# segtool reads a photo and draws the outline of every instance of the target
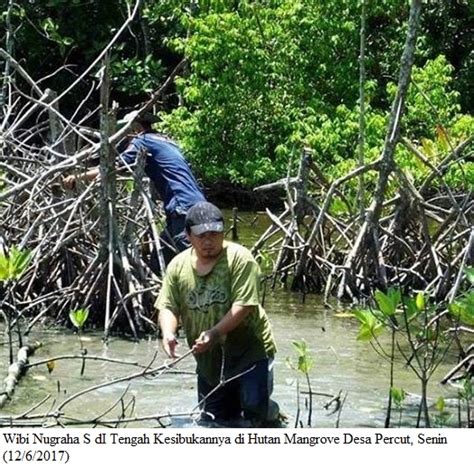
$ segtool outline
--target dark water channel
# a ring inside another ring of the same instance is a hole
[[[358,324],[345,307],[331,310],[324,307],[319,296],[307,296],[303,305],[299,295],[280,290],[267,296],[266,308],[271,318],[279,351],[275,363],[275,381],[274,396],[289,419],[289,426],[294,426],[297,409],[297,373],[287,365],[287,358],[297,359],[291,341],[306,340],[314,363],[311,373],[313,391],[335,396],[341,391],[347,395],[340,417],[340,427],[384,427],[385,407],[389,385],[389,365],[375,353],[369,344],[356,340]],[[66,414],[82,419],[92,419],[106,411],[123,396],[123,401],[134,404],[133,415],[141,417],[156,414],[189,413],[197,403],[193,360],[190,356],[178,366],[185,374],[166,374],[156,378],[140,378],[106,387],[79,397],[65,408]],[[16,390],[13,401],[0,411],[1,415],[21,414],[48,395],[51,399],[33,412],[43,413],[80,390],[116,378],[137,372],[139,368],[100,361],[87,361],[84,376],[80,376],[81,362],[77,360],[61,360],[56,362],[54,369],[50,374],[45,364],[30,369]],[[155,338],[137,343],[114,337],[107,346],[103,345],[100,333],[85,333],[83,343],[89,354],[138,362],[145,365],[151,362],[158,351],[153,367],[164,361],[164,355]],[[32,362],[60,355],[80,353],[78,336],[64,330],[57,331],[38,329],[29,338],[43,341],[43,347],[32,357]],[[335,427],[339,415],[323,408],[331,397],[315,395],[312,424],[316,427]],[[439,396],[449,399],[456,397],[456,388],[440,386],[439,381],[450,368],[453,362],[441,366],[432,379],[429,389],[430,402],[434,403]],[[414,374],[398,361],[395,376],[395,385],[412,394],[420,394],[420,386]],[[265,216],[260,216],[255,223],[251,215],[243,214],[244,223],[240,228],[241,241],[248,243],[255,240],[266,224]],[[404,410],[402,426],[413,426],[416,407],[415,397],[409,399]],[[0,378],[6,375],[8,356],[6,344],[0,345]],[[175,426],[191,426],[195,423],[188,415],[167,420]],[[306,422],[308,413],[305,405],[307,397],[303,394],[300,398],[301,419]],[[155,421],[129,423],[128,427],[156,427]],[[112,418],[121,411],[117,407],[103,418]],[[300,390],[306,389],[304,378],[300,378]]]

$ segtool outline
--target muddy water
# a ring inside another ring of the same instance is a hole
[[[298,407],[297,388],[297,373],[287,364],[287,359],[297,359],[291,342],[303,339],[307,342],[314,365],[309,375],[313,391],[319,394],[314,397],[312,425],[316,427],[335,427],[339,416],[339,427],[384,427],[385,406],[389,383],[389,366],[367,343],[356,341],[358,324],[345,308],[330,310],[323,306],[318,296],[307,296],[304,305],[298,295],[279,290],[267,296],[266,308],[271,318],[279,351],[275,363],[275,380],[274,397],[288,417],[290,426],[294,425]],[[196,403],[196,390],[193,359],[189,357],[178,366],[180,373],[168,373],[157,377],[136,379],[95,390],[76,399],[64,408],[65,415],[84,420],[91,420],[109,410],[120,399],[128,406],[127,413],[137,417],[153,415],[190,413]],[[81,377],[81,362],[76,360],[59,360],[50,374],[45,364],[29,369],[14,395],[14,400],[0,411],[1,415],[21,414],[49,395],[49,400],[33,412],[42,414],[82,389],[137,372],[140,368],[102,361],[87,361],[84,373]],[[87,333],[83,336],[82,342],[89,355],[96,355],[157,366],[166,360],[155,337],[137,343],[118,338],[112,339],[107,346],[103,345],[100,333]],[[80,343],[77,335],[64,330],[37,329],[30,339],[43,341],[43,346],[30,361],[34,362],[60,355],[80,354]],[[413,373],[397,361],[394,384],[413,394],[420,394],[419,384]],[[438,382],[451,366],[452,361],[447,365],[441,365],[432,379],[429,389],[431,403],[439,397],[452,398],[456,393],[455,388],[443,387]],[[257,222],[240,228],[241,240],[246,243],[254,240],[265,224],[262,216]],[[347,395],[341,414],[331,414],[332,406],[327,410],[323,406],[331,399],[329,395]],[[402,415],[402,426],[413,426],[416,409],[415,398],[408,401]],[[188,416],[167,418],[166,422],[179,427],[191,427],[195,422]],[[6,373],[7,351],[5,343],[0,343],[0,378]],[[307,423],[307,394],[298,398],[302,422]],[[140,421],[127,425],[131,427],[156,427],[156,421]],[[102,419],[114,419],[120,412],[120,403]],[[303,392],[306,388],[306,380],[300,377],[299,386]],[[249,224],[252,217],[243,215],[244,220]]]

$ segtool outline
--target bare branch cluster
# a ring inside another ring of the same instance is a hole
[[[192,354],[190,350],[171,362],[154,366],[157,355],[146,365],[126,361],[106,359],[97,356],[93,356],[88,359],[107,361],[111,363],[132,365],[141,367],[139,371],[113,379],[107,379],[103,382],[83,389],[69,396],[63,400],[53,400],[50,394],[22,413],[14,415],[0,415],[0,427],[64,427],[68,426],[97,427],[124,427],[132,423],[141,424],[147,421],[151,423],[155,423],[162,427],[168,426],[173,418],[196,417],[202,412],[197,408],[185,413],[175,413],[165,412],[137,416],[135,412],[135,397],[128,394],[131,382],[143,378],[151,378],[156,379],[166,374],[175,373],[177,365]],[[76,409],[70,407],[72,402],[103,388],[122,383],[129,383],[119,397],[104,410],[92,416],[79,416]],[[16,362],[12,368],[11,372],[20,365],[21,369],[43,363],[29,364],[25,363],[26,359],[23,356],[21,361]],[[49,404],[49,409],[39,412],[39,408]],[[85,356],[78,356],[68,355],[68,358],[81,359]],[[51,362],[57,359],[53,358],[47,361]],[[26,353],[26,348],[22,351]]]
[[[459,288],[464,268],[474,262],[474,230],[473,224],[474,205],[471,188],[455,192],[446,184],[444,177],[452,167],[462,167],[462,162],[472,152],[473,136],[456,145],[452,144],[437,167],[415,145],[401,138],[401,123],[413,65],[421,4],[420,0],[412,0],[405,45],[401,60],[397,93],[392,105],[384,146],[378,160],[361,165],[346,175],[331,182],[312,160],[308,151],[304,151],[298,176],[283,183],[287,191],[286,210],[278,217],[268,212],[273,224],[252,249],[257,254],[263,248],[276,254],[273,272],[273,286],[278,278],[285,282],[291,277],[291,287],[296,290],[324,293],[326,303],[330,295],[355,300],[369,296],[374,288],[387,288],[394,285],[409,289],[423,289],[437,299],[453,300]],[[428,171],[418,190],[413,180],[395,160],[395,150],[402,143]],[[356,189],[357,183],[370,189],[359,189],[359,198],[368,192],[372,201],[358,210],[345,195],[348,185]],[[332,207],[336,197],[345,209],[336,213]]]
[[[287,199],[285,211],[278,216],[267,210],[272,224],[253,248],[253,253],[266,252],[275,255],[272,275],[274,287],[278,279],[284,283],[290,283],[294,290],[323,293],[327,304],[330,296],[355,300],[369,296],[374,288],[402,287],[408,290],[425,290],[436,299],[452,300],[459,290],[463,269],[474,262],[474,230],[472,226],[474,210],[472,195],[469,190],[455,193],[446,188],[446,192],[434,194],[417,189],[407,175],[398,166],[393,173],[397,189],[393,196],[384,199],[380,219],[371,223],[362,240],[358,239],[362,226],[356,211],[344,198],[344,184],[361,174],[379,171],[379,160],[359,168],[330,184],[315,164],[310,162],[307,179],[309,192],[297,201]],[[470,139],[461,144],[446,157],[444,171],[456,163],[472,143]],[[345,201],[346,211],[335,213],[329,207],[336,196]],[[303,217],[295,211],[296,203],[306,205]],[[405,144],[422,156],[420,151],[404,140]],[[443,173],[437,168],[437,174]]]
[[[50,316],[60,322],[66,321],[70,310],[89,307],[95,324],[105,327],[106,337],[114,326],[137,337],[141,331],[155,328],[152,318],[154,296],[161,280],[151,269],[151,253],[159,247],[157,225],[160,211],[152,200],[148,182],[143,173],[144,156],[129,173],[132,177],[116,179],[113,164],[116,148],[129,129],[130,124],[115,132],[114,108],[109,110],[106,62],[100,84],[91,83],[88,95],[68,117],[60,112],[58,97],[53,91],[40,89],[42,81],[36,81],[5,51],[0,49],[0,56],[14,69],[7,88],[8,94],[0,124],[0,251],[7,256],[12,246],[32,251],[32,265],[13,286],[18,314],[28,318],[28,330],[38,321]],[[61,179],[68,173],[84,171],[87,167],[108,162],[101,180],[89,183],[79,183],[73,191],[64,190]],[[100,85],[102,105],[91,111],[84,105],[92,100],[94,91]],[[151,107],[161,96],[161,87],[144,106],[143,110]],[[84,124],[100,124],[100,130]]]

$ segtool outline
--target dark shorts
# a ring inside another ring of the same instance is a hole
[[[198,398],[201,403],[204,419],[226,423],[235,422],[242,418],[252,423],[253,426],[262,426],[269,418],[269,407],[277,404],[269,399],[273,389],[273,360],[265,359],[257,362],[249,368],[253,368],[238,378],[229,382],[215,390],[217,386],[208,384],[206,380],[198,375]],[[272,407],[272,413],[276,408]]]

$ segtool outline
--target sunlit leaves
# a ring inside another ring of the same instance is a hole
[[[21,250],[16,247],[12,247],[9,251],[8,254],[0,253],[0,281],[12,281],[20,278],[27,268],[31,260],[32,255],[30,251],[26,250]]]
[[[134,191],[135,187],[135,181],[133,180],[127,180],[125,183],[125,190],[130,194]]]
[[[47,38],[57,43],[60,49],[62,55],[64,55],[67,47],[73,45],[74,41],[71,37],[61,34],[59,30],[59,24],[52,19],[53,18],[48,17],[42,21],[41,26]]]
[[[474,289],[471,289],[462,295],[452,302],[449,306],[449,312],[456,318],[464,324],[474,326]],[[468,267],[464,271],[466,278],[472,287],[474,284],[474,267]]]
[[[458,299],[449,305],[449,310],[451,314],[465,324],[474,326],[474,291],[472,291],[465,296]]]
[[[384,315],[389,316],[394,316],[398,305],[401,299],[401,293],[397,290],[390,289],[386,294],[379,290],[376,290],[374,297],[379,309]]]
[[[149,54],[144,59],[136,58],[127,58],[120,60],[115,60],[112,64],[113,79],[116,89],[125,92],[133,90],[135,93],[142,92],[152,92],[158,85],[158,79],[162,77],[164,73],[164,69],[161,61],[154,58]]]
[[[422,311],[425,310],[425,296],[423,292],[418,292],[415,299],[415,304],[418,311]]]
[[[436,402],[435,406],[436,408],[439,412],[443,412],[444,411],[446,406],[444,398],[441,397],[440,396]]]
[[[403,296],[402,300],[403,304],[403,310],[405,313],[407,317],[408,321],[411,321],[414,316],[415,318],[419,311],[417,305],[416,306],[416,301],[415,297]]]
[[[426,310],[426,299],[424,293],[420,292],[414,297],[402,296],[400,290],[391,288],[385,293],[380,290],[376,290],[374,294],[374,299],[377,309],[359,309],[353,310],[354,315],[357,317],[360,323],[357,339],[364,341],[369,341],[378,336],[382,333],[385,326],[389,325],[394,329],[399,329],[400,322],[399,321],[401,315],[404,318],[411,331],[420,338],[431,339],[432,335],[425,329],[423,324],[424,314]]]
[[[382,333],[384,328],[384,322],[380,319],[380,315],[377,317],[373,311],[369,310],[353,310],[353,312],[359,321],[360,323],[359,331],[357,339],[361,341],[369,341],[378,336]]]
[[[79,309],[73,310],[69,313],[69,317],[71,321],[76,328],[81,329],[84,325],[88,318],[89,314],[89,310],[88,309],[84,309]]]
[[[313,366],[313,362],[306,342],[304,339],[299,341],[293,341],[292,344],[297,356],[296,366],[292,363],[290,359],[286,359],[289,366],[295,369],[305,375],[308,375],[310,371]]]
[[[438,412],[439,413],[435,415],[434,419],[437,426],[442,427],[446,426],[449,422],[452,417],[452,414],[446,410],[446,402],[444,398],[440,396],[437,400],[435,404],[435,407]]]
[[[406,393],[403,388],[400,388],[392,387],[390,391],[392,399],[395,405],[398,409],[401,409],[403,403],[406,397]]]
[[[341,45],[354,44],[357,38],[357,23],[347,10],[356,10],[355,3],[338,9],[334,4],[308,4],[281,1],[273,5],[242,2],[238,9],[229,9],[224,12],[214,12],[194,18],[191,27],[191,34],[185,44],[185,52],[193,66],[191,73],[179,86],[194,120],[182,121],[182,112],[176,111],[166,119],[167,126],[187,145],[190,157],[201,173],[208,179],[223,177],[236,182],[251,184],[272,181],[286,172],[288,154],[277,153],[281,145],[292,145],[293,140],[300,146],[310,130],[303,123],[321,115],[323,107],[328,107],[332,95],[336,104],[341,104],[343,96],[348,98],[356,89],[356,68],[356,54],[352,55]],[[339,77],[337,92],[330,86],[333,76]],[[321,36],[337,38],[336,45],[321,40]],[[347,61],[335,61],[340,54],[346,56]],[[335,19],[338,15],[344,19],[340,22]]]

